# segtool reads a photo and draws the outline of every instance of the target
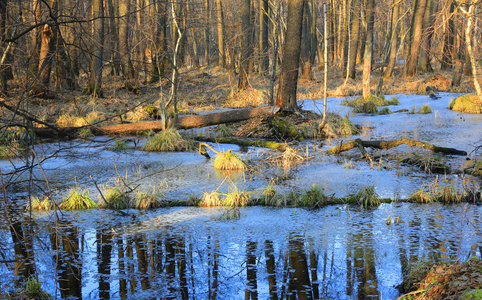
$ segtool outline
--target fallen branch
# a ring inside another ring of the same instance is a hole
[[[430,144],[425,142],[421,142],[416,140],[412,140],[405,138],[400,139],[384,141],[364,141],[360,139],[356,139],[350,142],[342,144],[338,146],[332,148],[327,151],[328,154],[336,154],[356,148],[363,147],[367,147],[387,150],[398,146],[404,144],[413,147],[419,147],[427,149],[437,153],[457,155],[467,155],[467,152],[459,150],[452,148],[441,147]]]

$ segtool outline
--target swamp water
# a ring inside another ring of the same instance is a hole
[[[465,260],[472,256],[481,257],[481,207],[469,204],[456,205],[392,203],[370,210],[345,205],[331,206],[315,210],[255,207],[241,208],[239,220],[221,220],[224,208],[173,207],[146,211],[128,210],[130,217],[121,216],[115,211],[99,209],[58,214],[58,220],[50,213],[34,213],[34,223],[21,221],[10,224],[7,219],[0,222],[0,292],[11,290],[18,276],[36,272],[46,291],[61,298],[105,299],[196,298],[242,299],[247,295],[252,298],[288,298],[295,294],[300,297],[334,299],[374,298],[395,299],[398,295],[396,288],[414,265],[422,260],[443,261]],[[102,184],[112,184],[119,173],[145,191],[159,189],[167,199],[186,199],[190,196],[202,196],[202,191],[227,191],[234,187],[257,193],[268,184],[268,178],[287,171],[273,168],[252,174],[237,174],[227,181],[224,174],[213,170],[211,162],[195,153],[147,153],[136,150],[119,153],[109,151],[110,144],[67,143],[38,145],[39,156],[61,150],[55,157],[41,164],[52,186],[60,189],[59,195],[75,182],[96,197],[96,192],[89,175]],[[310,160],[290,170],[290,176],[274,186],[281,193],[299,189],[308,189],[314,184],[324,188],[327,194],[343,196],[356,192],[361,186],[372,185],[381,197],[406,198],[423,184],[434,181],[437,175],[424,173],[404,165],[388,168],[372,168],[368,162],[354,161],[355,168],[347,168],[345,163],[358,153],[335,157],[325,155],[324,151],[340,143],[341,138],[310,152]],[[447,110],[450,98],[455,95],[444,94],[442,98],[434,101],[425,96],[399,96],[400,106],[389,106],[393,110],[418,108],[428,103],[434,113],[425,115],[399,113],[381,116],[357,115],[351,118],[355,124],[372,128],[359,136],[342,138],[346,142],[358,137],[367,140],[406,137],[470,152],[482,139],[482,116],[461,114]],[[253,162],[264,155],[265,149],[243,149],[230,145],[213,145],[221,149],[239,151]],[[480,179],[449,173],[446,178],[452,180],[457,187],[468,183],[480,184]],[[344,114],[351,110],[339,104],[342,99],[329,98],[329,110]],[[448,157],[446,162],[457,168],[465,164],[465,157]],[[410,152],[419,150],[401,146],[381,154]],[[321,102],[305,101],[303,108],[317,110]],[[11,162],[1,162],[2,173],[13,168]],[[36,168],[31,175],[42,181],[43,173]],[[12,198],[21,199],[26,193],[19,190]],[[301,146],[311,148],[313,141],[307,141]],[[26,238],[24,242],[17,241],[16,234]]]

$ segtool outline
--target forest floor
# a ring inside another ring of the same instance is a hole
[[[156,118],[155,108],[166,102],[170,91],[170,81],[166,79],[161,84],[157,83],[149,84],[140,80],[126,83],[117,77],[106,75],[104,81],[103,90],[104,98],[94,98],[82,94],[82,89],[75,91],[57,91],[55,99],[28,98],[21,92],[23,83],[11,83],[12,88],[17,88],[18,92],[14,90],[11,97],[5,100],[12,105],[20,107],[29,112],[42,121],[62,127],[75,127],[91,124],[101,125],[127,122],[132,123]],[[205,111],[233,108],[262,106],[269,103],[271,85],[269,76],[254,74],[249,78],[251,88],[244,91],[237,91],[237,85],[238,77],[231,74],[224,69],[214,68],[202,68],[181,70],[178,93],[178,114],[194,114]],[[447,71],[414,76],[408,79],[401,76],[396,76],[389,80],[384,80],[382,91],[384,95],[395,94],[425,94],[427,85],[436,91],[445,92],[473,92],[473,85],[469,77],[464,76],[461,85],[456,87],[450,85],[453,72]],[[355,80],[342,78],[339,71],[334,70],[329,72],[327,96],[343,97],[361,95],[362,90],[361,79]],[[298,83],[298,100],[314,99],[323,99],[323,73],[315,67],[313,74],[314,80],[300,79]],[[372,92],[376,89],[380,75],[375,72],[372,76]],[[276,94],[278,82],[274,82],[274,99]],[[7,119],[10,113],[4,113],[3,119]]]

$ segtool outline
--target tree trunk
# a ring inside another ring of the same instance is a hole
[[[218,46],[218,64],[219,66],[224,68],[226,63],[225,59],[224,44],[224,32],[223,15],[222,4],[221,0],[216,0],[217,16],[217,24]]]
[[[130,13],[131,0],[119,0],[119,13],[120,17],[119,24],[119,34],[120,56],[120,62],[123,75],[126,80],[134,79],[134,70],[131,57],[129,31],[129,25],[131,17]]]
[[[112,75],[119,75],[121,72],[121,68],[119,54],[119,38],[118,29],[116,25],[116,20],[115,7],[112,0],[107,0],[106,3],[108,7],[109,27],[110,42],[110,46],[112,65]]]
[[[372,60],[373,45],[374,23],[374,14],[375,4],[374,0],[367,0],[366,14],[367,26],[366,40],[364,52],[363,78],[363,98],[369,97],[371,93],[370,88],[370,83]]]
[[[346,67],[347,73],[347,77],[354,79],[356,78],[356,60],[357,56],[358,46],[360,31],[360,18],[359,14],[360,12],[358,2],[358,0],[353,0],[353,4],[352,8],[353,10],[351,14],[351,25],[349,43],[349,48],[348,59]]]
[[[302,32],[301,55],[301,78],[307,80],[312,80],[313,78],[312,72],[311,57],[313,38],[311,33],[312,21],[311,13],[310,9],[310,5],[308,1],[305,1],[304,10]]]
[[[0,46],[2,47],[3,51],[6,51],[7,47],[5,43],[6,35],[6,29],[7,7],[7,1],[9,0],[0,0]],[[2,64],[0,67],[0,91],[3,95],[7,92],[8,88],[8,73],[7,75],[8,70],[6,65]]]
[[[269,4],[269,0],[259,0],[259,72],[264,75],[267,74],[269,67],[268,44],[268,24],[269,20],[268,15]]]
[[[103,59],[104,49],[104,6],[102,0],[92,0],[92,18],[93,20],[92,33],[94,44],[92,52],[93,53],[91,63],[90,73],[85,94],[91,94],[95,97],[102,97],[102,88],[101,90],[102,82]]]
[[[39,58],[39,65],[38,69],[40,73],[38,81],[32,86],[31,94],[42,97],[52,97],[49,94],[49,89],[52,67],[52,63],[55,50],[57,34],[57,28],[53,28],[48,24],[44,24],[41,35],[41,44]],[[52,14],[57,15],[58,11],[58,4],[56,0],[51,0],[49,4],[51,9]]]
[[[454,39],[455,32],[454,15],[455,5],[454,1],[450,1],[450,8],[448,14],[448,23],[445,30],[444,34],[443,53],[441,65],[441,70],[445,70],[448,68],[452,68],[454,56],[455,50],[454,52],[455,46],[455,37]]]
[[[413,0],[413,12],[411,24],[411,34],[409,52],[407,56],[407,63],[405,75],[408,77],[413,77],[415,74],[417,69],[418,59],[420,51],[420,47],[422,40],[422,34],[423,22],[426,8],[427,4],[427,0]]]
[[[209,29],[210,17],[210,9],[209,0],[205,0],[205,10],[206,16],[205,14],[206,21],[205,19],[204,38],[204,66],[209,66],[210,52],[210,33]]]
[[[397,53],[398,27],[399,12],[400,8],[397,2],[393,7],[391,22],[391,26],[390,49],[390,53],[387,67],[385,71],[384,78],[387,79],[391,78],[396,64],[397,57]],[[398,0],[393,0],[396,1]]]
[[[247,89],[249,86],[248,76],[249,72],[249,65],[250,47],[251,33],[250,26],[251,28],[250,19],[251,0],[243,0],[241,11],[241,23],[242,34],[241,41],[241,60],[239,64],[239,76],[238,89],[241,90]]]
[[[423,37],[422,51],[420,55],[420,59],[419,68],[422,72],[433,72],[433,68],[432,68],[430,60],[432,44],[432,40],[434,33],[435,28],[434,27],[434,20],[433,16],[434,4],[433,0],[427,0],[427,6],[425,12],[423,29],[423,33],[424,39]]]
[[[287,27],[285,41],[283,49],[283,57],[280,76],[277,100],[277,104],[283,111],[294,111],[299,109],[297,103],[296,96],[301,47],[301,38],[303,19],[303,14],[304,0],[288,0],[288,10]]]
[[[475,8],[478,3],[478,0],[473,2],[469,7],[468,11],[466,13],[467,19],[467,23],[465,32],[467,52],[471,63],[472,74],[474,86],[477,94],[479,98],[479,104],[482,104],[482,88],[478,79],[478,72],[477,61],[475,58],[474,52],[472,44],[472,39],[474,23],[476,20],[476,12]]]

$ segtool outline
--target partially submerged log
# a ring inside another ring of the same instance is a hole
[[[353,149],[353,148],[368,147],[379,149],[387,150],[398,146],[404,144],[413,147],[419,147],[427,149],[437,153],[457,155],[467,155],[467,152],[459,150],[452,148],[441,147],[430,144],[425,142],[421,142],[416,140],[412,140],[405,138],[400,139],[384,141],[364,141],[360,139],[356,139],[350,142],[342,144],[338,146],[332,148],[327,151],[328,154],[336,154]],[[362,154],[367,154],[365,153],[362,150]]]
[[[252,140],[242,140],[231,138],[217,138],[197,137],[196,140],[200,141],[216,143],[229,144],[233,144],[246,147],[252,146],[255,147],[269,148],[280,151],[284,151],[288,148],[288,144],[284,143],[275,142],[275,141]]]
[[[179,129],[188,129],[241,121],[256,117],[268,116],[277,112],[279,108],[271,106],[253,108],[239,109],[201,115],[180,116],[174,126]],[[164,129],[165,122],[161,120],[149,121],[127,124],[109,125],[98,127],[93,126],[88,127],[94,135],[135,135],[141,132],[156,131],[160,131]],[[35,128],[34,130],[37,136],[42,137],[63,137],[76,136],[78,131],[82,127],[69,127],[67,128]]]

